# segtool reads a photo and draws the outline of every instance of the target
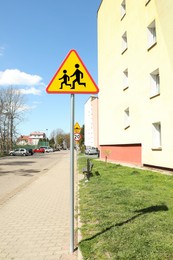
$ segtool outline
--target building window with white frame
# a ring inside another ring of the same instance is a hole
[[[153,123],[152,126],[152,149],[154,150],[161,149],[161,123],[159,122],[155,122],[157,123]]]
[[[127,69],[123,71],[123,90],[125,90],[129,87],[128,74],[128,69]]]
[[[125,15],[126,13],[126,0],[123,0],[121,4],[121,18],[122,20]]]
[[[148,49],[149,49],[154,46],[157,42],[156,33],[156,27],[155,20],[147,27],[148,31]]]
[[[126,51],[128,47],[127,42],[127,32],[125,32],[122,36],[122,54]]]
[[[159,69],[157,69],[151,73],[150,74],[150,84],[151,94],[151,98],[160,94],[160,76]]]
[[[126,128],[130,127],[130,117],[129,106],[128,108],[124,110],[124,129],[128,129]]]

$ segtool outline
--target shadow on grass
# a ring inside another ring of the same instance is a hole
[[[154,205],[156,206],[152,206],[138,210],[134,211],[135,213],[139,213],[135,215],[129,219],[128,219],[125,221],[115,224],[114,224],[109,227],[108,227],[100,232],[89,238],[87,238],[83,240],[81,240],[79,244],[80,244],[86,241],[89,241],[105,233],[115,227],[119,227],[129,223],[130,222],[139,217],[142,215],[155,212],[162,211],[168,211],[168,207],[165,205]]]

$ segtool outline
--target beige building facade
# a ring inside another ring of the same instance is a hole
[[[173,61],[173,0],[103,0],[100,5],[98,12],[98,75],[99,97],[99,141],[101,157],[105,156],[105,150],[109,151],[109,159],[112,160],[173,169]]]
[[[85,146],[88,147],[98,147],[98,97],[96,96],[90,96],[88,100],[87,100],[85,104],[84,111],[85,130]]]

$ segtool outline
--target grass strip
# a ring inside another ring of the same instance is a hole
[[[121,259],[130,260],[128,259],[154,260],[173,259],[173,176],[163,175],[159,173],[146,170],[142,170],[104,162],[98,160],[92,159],[94,166],[92,171],[93,175],[87,183],[84,179],[80,181],[80,216],[82,224],[81,230],[82,236],[82,240],[79,244],[84,260],[94,259],[98,260],[107,259]],[[78,167],[79,173],[82,173],[82,168],[86,166],[86,157],[78,157]]]

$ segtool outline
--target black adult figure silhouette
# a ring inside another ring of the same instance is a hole
[[[76,68],[75,72],[69,77],[71,77],[75,76],[76,77],[73,81],[73,83],[71,89],[75,89],[75,84],[77,81],[78,85],[82,85],[86,87],[86,83],[82,82],[80,82],[81,78],[83,78],[83,74],[78,68],[81,66],[79,64],[75,64],[75,68]]]

